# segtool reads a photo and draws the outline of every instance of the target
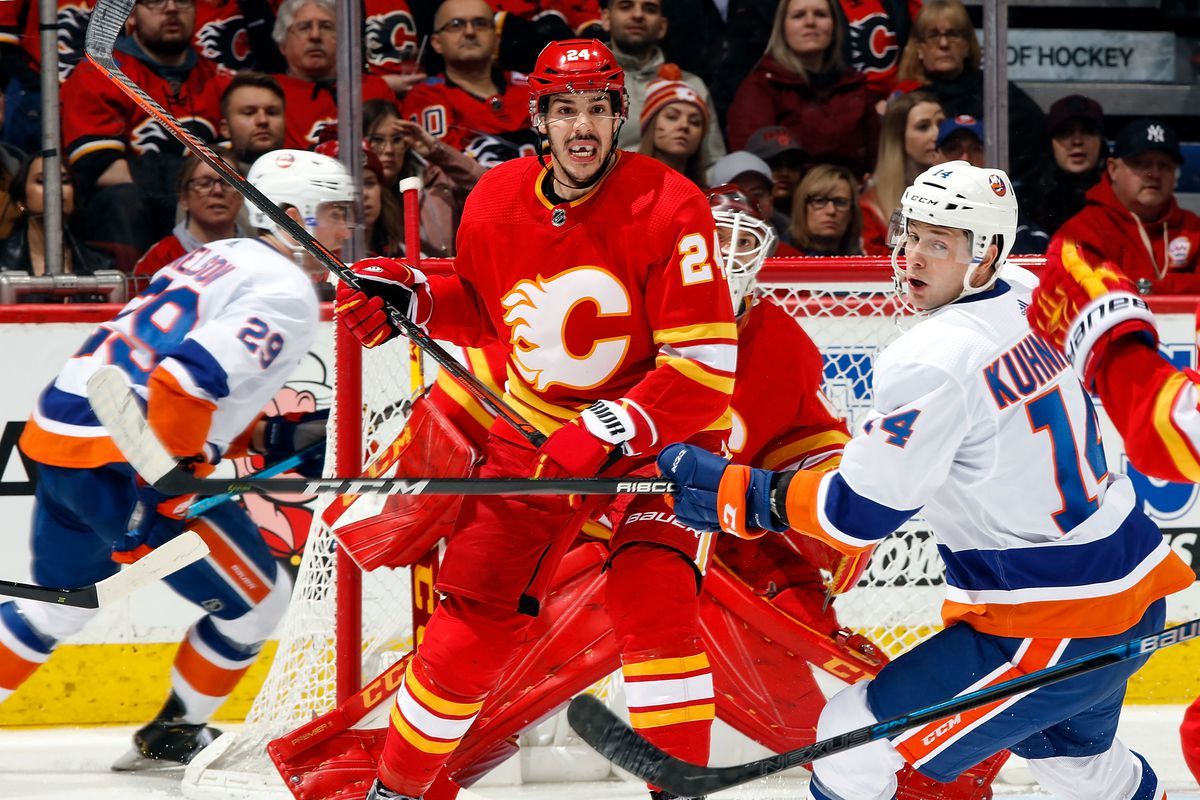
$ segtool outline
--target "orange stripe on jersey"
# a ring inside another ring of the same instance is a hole
[[[706,323],[656,330],[652,333],[655,344],[662,344],[726,342],[730,344],[737,344],[737,325],[733,323]]]
[[[818,493],[822,478],[829,472],[825,471],[797,470],[789,485],[786,500],[786,507],[789,526],[794,530],[814,538],[842,554],[852,556],[869,551],[874,547],[875,543],[862,546],[857,546],[844,542],[828,533],[821,525],[818,510]]]
[[[27,456],[41,463],[59,467],[82,468],[91,468],[110,463],[121,463],[127,460],[108,436],[92,437],[72,437],[46,431],[31,418],[26,424],[19,442],[20,449]]]
[[[253,605],[260,603],[270,592],[270,585],[262,575],[259,569],[244,558],[239,550],[217,529],[200,518],[191,526],[208,546],[210,551],[207,557],[213,563],[227,576],[238,591]]]
[[[390,716],[391,724],[398,734],[416,749],[425,753],[437,755],[442,755],[453,752],[458,746],[460,739],[446,740],[433,739],[425,736],[410,725],[400,712],[398,707],[393,705]]]
[[[639,730],[691,722],[706,722],[715,719],[715,704],[710,702],[693,705],[688,705],[677,708],[646,712],[629,712],[629,719],[632,727]]]
[[[812,435],[769,451],[762,459],[762,468],[773,470],[783,465],[800,461],[817,451],[833,448],[840,448],[851,439],[843,430],[835,429]]]
[[[660,354],[656,358],[656,366],[669,366],[687,378],[708,388],[727,395],[732,395],[734,384],[734,378],[730,373],[714,371],[691,359],[669,356]]]
[[[468,392],[453,378],[443,371],[437,377],[436,384],[448,397],[465,410],[472,420],[486,431],[494,421],[494,417]]]
[[[147,421],[167,450],[177,457],[193,456],[203,451],[213,414],[217,406],[211,401],[193,396],[184,390],[174,375],[159,366],[152,372],[148,382]]]
[[[1174,464],[1181,474],[1193,482],[1200,482],[1200,461],[1189,437],[1186,433],[1180,430],[1174,419],[1173,411],[1181,393],[1192,383],[1186,374],[1178,373],[1168,378],[1160,390],[1154,402],[1153,421],[1154,427]]]
[[[645,677],[651,677],[660,678],[665,675],[676,677],[684,677],[692,673],[701,673],[710,670],[710,663],[706,653],[702,652],[691,656],[668,658],[654,659],[622,665],[622,673],[626,679],[633,679]]]
[[[245,667],[237,669],[226,669],[212,663],[196,650],[188,639],[185,639],[177,652],[173,665],[178,674],[193,689],[199,693],[211,697],[223,697],[231,693],[239,680],[253,661],[248,662]]]
[[[948,720],[943,719],[932,722],[923,727],[905,734],[902,740],[896,743],[895,747],[908,763],[916,765],[966,732],[969,727],[1003,705],[1018,702],[1019,696],[1004,699],[958,714]],[[1033,639],[1016,664],[983,684],[970,687],[966,691],[976,691],[1042,669],[1053,664],[1062,644],[1062,639]]]
[[[961,620],[982,633],[1008,637],[1032,635],[1054,637],[1093,637],[1114,635],[1126,630],[1140,620],[1148,606],[1156,600],[1190,587],[1196,576],[1177,554],[1172,551],[1137,584],[1122,592],[1110,596],[1067,600],[1027,601],[1011,604],[967,604],[946,600],[942,608],[942,617],[946,627]]]

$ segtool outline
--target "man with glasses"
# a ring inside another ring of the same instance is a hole
[[[184,151],[181,144],[90,62],[82,62],[62,86],[63,140],[84,210],[84,239],[114,253],[119,267],[127,271],[151,244],[169,233],[175,223],[176,187]],[[196,11],[195,0],[140,0],[132,9],[130,35],[117,39],[114,57],[129,78],[178,119],[185,120],[184,127],[207,144],[215,141],[220,121],[220,97],[228,80],[211,60],[200,57],[192,45]]]
[[[413,88],[406,97],[402,109],[403,115],[419,124],[433,136],[448,146],[467,153],[488,166],[522,155],[531,155],[536,152],[538,137],[529,124],[529,86],[518,73],[500,71],[495,63],[499,35],[491,6],[484,0],[447,0],[437,9],[430,45],[445,61],[445,72]]]
[[[549,144],[543,153],[496,166],[483,177],[468,199],[459,231],[454,275],[426,278],[403,262],[372,258],[354,265],[365,293],[341,287],[337,299],[340,316],[360,342],[373,347],[398,335],[383,310],[384,299],[437,337],[467,347],[500,341],[509,364],[505,400],[548,437],[535,447],[501,420],[492,425],[479,475],[553,478],[637,474],[649,468],[660,443],[678,435],[719,446],[731,427],[727,414],[736,363],[736,327],[708,203],[694,184],[653,159],[615,147],[627,110],[623,74],[609,50],[597,40],[568,40],[547,45],[529,78],[533,94],[527,117]],[[706,762],[714,710],[711,670],[699,631],[699,593],[712,548],[711,538],[674,524],[664,497],[591,498],[467,496],[439,571],[438,591],[444,594],[399,688],[371,799],[422,797],[483,708],[522,643],[530,638],[555,572],[585,521],[606,511],[615,524],[609,544],[606,606],[617,638],[634,725],[657,744],[692,762]]]
[[[1050,253],[1061,253],[1064,242],[1076,242],[1086,258],[1116,263],[1134,281],[1141,293],[1200,293],[1200,216],[1180,207],[1174,196],[1179,166],[1183,161],[1176,132],[1162,121],[1147,118],[1133,121],[1119,132],[1102,180],[1087,192],[1085,208],[1061,226],[1050,243]]]
[[[312,149],[320,140],[321,129],[337,123],[336,86],[338,33],[336,8],[333,0],[285,0],[279,8],[272,35],[286,62],[286,72],[275,76],[284,92],[285,100],[285,147],[298,149]],[[362,80],[362,100],[382,99],[395,102],[395,95],[386,82],[377,75],[364,74]]]

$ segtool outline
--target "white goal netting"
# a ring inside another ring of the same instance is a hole
[[[279,632],[279,643],[272,668],[240,732],[227,734],[188,767],[183,790],[188,797],[282,797],[288,794],[264,750],[266,743],[336,706],[336,628],[347,623],[334,610],[338,587],[333,538],[319,523],[323,502],[318,508],[287,617]],[[854,426],[870,406],[871,367],[877,353],[901,332],[902,319],[891,299],[890,282],[874,269],[867,280],[851,281],[776,280],[760,284],[759,291],[797,318],[825,356],[827,395]],[[858,589],[839,599],[837,607],[842,622],[869,636],[894,656],[935,631],[942,592],[940,562],[919,521],[878,548]],[[334,423],[339,430],[349,423],[362,425],[364,461],[369,462],[400,435],[414,386],[431,382],[437,366],[427,359],[419,368],[406,343],[401,340],[363,353],[361,409],[335,404]],[[371,679],[412,647],[410,570],[378,570],[362,576],[362,653],[358,666],[363,680]],[[564,740],[564,726],[545,727],[524,735],[524,747]],[[348,380],[345,354],[337,356],[337,382]],[[574,761],[570,771],[576,779],[593,775]]]

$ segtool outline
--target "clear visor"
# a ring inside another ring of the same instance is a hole
[[[317,205],[316,217],[312,222],[313,226],[332,228],[341,228],[352,229],[358,226],[357,214],[354,203],[343,201],[323,202]]]
[[[547,99],[543,116],[549,124],[567,123],[573,124],[582,117],[592,122],[611,121],[619,116],[620,108],[614,106],[614,99],[611,93],[603,91],[601,92],[575,93],[558,93]]]
[[[893,250],[898,250],[907,260],[914,257],[965,264],[971,262],[972,258],[971,234],[960,229],[943,227],[908,220],[897,212],[893,217],[889,226],[888,241]]]

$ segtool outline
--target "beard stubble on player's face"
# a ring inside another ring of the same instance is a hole
[[[570,184],[580,184],[594,177],[605,165],[613,146],[616,118],[593,117],[585,113],[568,120],[559,120],[549,123],[547,128],[550,145],[552,165],[557,176],[565,177],[564,186],[574,189]]]

